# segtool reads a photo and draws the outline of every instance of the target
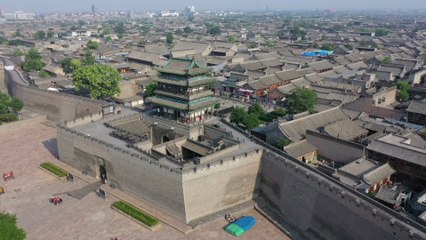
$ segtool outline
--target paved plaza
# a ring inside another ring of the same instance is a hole
[[[88,184],[78,179],[73,183],[60,180],[39,168],[39,164],[46,161],[56,162],[56,130],[52,124],[36,123],[23,126],[17,130],[9,131],[0,131],[0,173],[13,170],[16,178],[5,183],[1,178],[0,183],[5,189],[6,193],[0,196],[0,212],[8,212],[16,215],[18,219],[18,225],[27,232],[27,239],[77,239],[108,240],[112,237],[117,237],[121,240],[128,239],[194,239],[230,239],[234,238],[223,230],[227,223],[224,219],[217,220],[187,234],[186,235],[163,223],[158,231],[152,232],[137,224],[111,209],[111,205],[116,199],[110,197],[105,201],[92,192],[87,195],[80,200],[66,194],[83,188]],[[243,215],[253,215],[257,221],[257,226],[238,239],[274,240],[279,239],[290,239],[271,223],[254,210],[250,210]],[[50,203],[47,199],[53,195],[57,195],[63,198],[63,203],[56,206]]]

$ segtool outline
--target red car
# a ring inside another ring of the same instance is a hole
[[[52,197],[48,200],[55,205],[56,205],[62,202],[62,198],[58,197]]]

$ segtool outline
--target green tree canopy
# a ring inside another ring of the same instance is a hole
[[[167,32],[166,39],[166,43],[168,44],[172,44],[174,40],[174,38],[173,34],[169,32],[168,34]]]
[[[267,41],[266,42],[266,46],[269,48],[274,48],[275,47],[275,43],[269,40]]]
[[[322,45],[321,49],[323,50],[332,51],[333,51],[335,47],[333,46],[335,45],[329,44],[326,44]]]
[[[84,65],[94,65],[95,63],[95,58],[90,50],[88,51],[86,51],[85,55],[81,62],[83,66]]]
[[[426,65],[426,55],[423,56],[424,65]]]
[[[382,59],[381,63],[385,64],[389,64],[393,61],[392,60],[390,56],[386,56],[386,57]]]
[[[397,98],[397,100],[401,102],[405,102],[409,100],[410,99],[410,95],[408,91],[410,87],[408,83],[404,81],[398,81],[396,84],[397,88],[399,91]]]
[[[246,119],[247,114],[244,109],[245,108],[239,107],[235,107],[231,113],[230,117],[230,121],[234,123],[239,124],[243,123],[244,119],[245,117]]]
[[[99,43],[95,41],[90,40],[87,44],[88,45],[86,45],[88,49],[95,50],[99,48]]]
[[[47,33],[47,38],[52,38],[53,37],[55,33],[51,30],[50,29]]]
[[[23,104],[19,99],[15,98],[10,98],[7,94],[1,93],[0,94],[0,125],[4,122],[9,122],[18,120],[18,116],[17,113],[23,108]],[[0,239],[2,239],[1,236],[0,234]],[[0,228],[1,230],[1,225]]]
[[[145,39],[141,39],[141,41],[140,39],[137,45],[139,47],[145,47],[146,43],[146,40]]]
[[[154,93],[157,88],[157,84],[153,83],[152,83],[150,84],[149,84],[146,86],[145,93],[144,92],[145,97],[150,97],[155,95],[155,93]]]
[[[246,44],[248,48],[257,48],[258,46],[259,45],[255,42],[250,42]]]
[[[115,26],[114,28],[114,32],[118,35],[119,38],[122,38],[124,35],[126,30],[124,26],[124,23],[122,22],[118,22]]]
[[[115,69],[109,66],[97,64],[98,65],[94,65],[84,66],[75,70],[73,74],[73,82],[77,90],[81,91],[85,91],[89,94],[92,99],[98,99],[110,97],[114,97],[120,93],[119,84],[121,77]]]
[[[0,239],[3,240],[24,240],[26,236],[26,234],[24,230],[20,228],[17,227],[16,222],[16,217],[7,213],[0,213]]]
[[[294,90],[293,90],[289,96],[286,99],[284,103],[287,108],[287,112],[291,114],[296,114],[307,111],[312,112],[313,112],[316,105],[318,101],[316,93],[312,90],[305,88],[298,88]]]
[[[37,40],[44,40],[46,36],[46,33],[44,31],[40,30],[38,31],[34,34],[34,38]]]
[[[286,146],[292,143],[291,142],[290,140],[286,138],[281,138],[283,139],[277,140],[277,142],[273,145],[277,148],[281,150]]]
[[[236,41],[236,40],[235,36],[231,36],[233,35],[227,37],[228,44],[229,43],[235,43]]]
[[[66,58],[62,60],[60,64],[66,74],[71,74],[75,70],[81,66],[81,62],[79,60],[72,58]]]
[[[33,71],[38,71],[42,69],[45,65],[41,60],[41,56],[39,52],[35,48],[31,48],[27,54],[25,60],[24,64],[23,62],[23,67],[24,71],[28,72]]]
[[[49,78],[50,76],[48,72],[44,70],[41,70],[39,73],[39,77],[44,78]]]
[[[263,115],[265,112],[261,105],[257,103],[256,103],[252,105],[251,105],[248,110],[248,114],[253,114],[257,116]]]
[[[219,26],[218,25],[210,24],[206,24],[207,30],[207,32],[208,34],[213,36],[220,35],[222,31],[221,30]]]
[[[188,26],[186,26],[183,30],[183,32],[187,34],[192,33],[193,30]]]

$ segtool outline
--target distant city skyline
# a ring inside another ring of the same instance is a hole
[[[111,0],[65,0],[61,1],[55,0],[16,0],[12,1],[0,0],[0,7],[5,12],[11,12],[19,10],[44,13],[53,12],[91,12],[91,7],[93,3],[99,12],[108,11],[154,11],[170,9],[181,11],[188,5],[194,5],[197,10],[262,10],[268,7],[270,11],[279,10],[304,10],[327,9],[347,10],[352,9],[425,9],[424,0],[407,0],[403,1],[397,0],[323,0],[301,0],[297,1],[291,0],[268,0],[264,1],[258,0],[235,0],[231,1],[225,0],[218,0],[214,1],[202,0],[197,1],[191,0],[176,1],[168,0],[147,0],[143,1],[129,0],[123,0],[119,1]]]

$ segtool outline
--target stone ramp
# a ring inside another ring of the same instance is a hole
[[[211,222],[222,218],[223,219],[226,214],[238,214],[242,212],[246,212],[249,209],[253,209],[255,202],[251,200],[250,200],[243,203],[233,207],[229,208],[223,210],[206,216],[195,220],[191,221],[188,225],[195,229],[199,228]]]
[[[307,236],[298,229],[294,227],[293,226],[285,217],[280,214],[274,209],[265,202],[263,201],[265,200],[258,199],[258,202],[255,206],[256,211],[257,211],[261,214],[271,222],[284,233],[290,237],[291,239],[300,240],[320,240],[315,237],[309,236],[310,237]]]
[[[92,192],[96,192],[100,187],[103,184],[100,182],[92,182],[94,183],[90,183],[83,187],[74,191],[68,192],[66,193],[67,195],[75,198],[80,200],[82,199],[90,193]]]

